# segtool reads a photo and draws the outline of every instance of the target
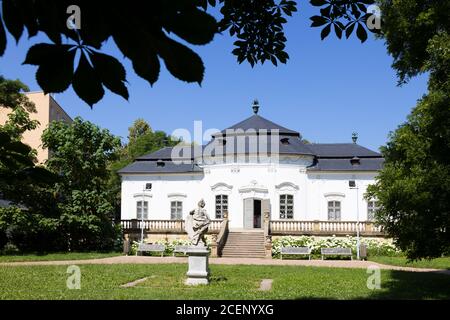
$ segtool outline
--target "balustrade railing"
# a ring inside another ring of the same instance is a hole
[[[355,221],[310,221],[288,220],[270,220],[270,234],[315,234],[319,235],[346,234],[356,234],[358,223]],[[372,222],[362,221],[359,224],[359,230],[361,234],[371,234],[375,235],[382,234],[382,228],[373,224]]]
[[[185,231],[184,220],[144,220],[130,219],[128,220],[121,220],[121,226],[124,231],[141,230],[143,226],[144,231],[149,232],[177,232],[184,233]],[[218,232],[220,229],[222,220],[211,220],[211,223],[209,227],[209,232]]]

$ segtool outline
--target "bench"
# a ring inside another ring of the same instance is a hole
[[[165,245],[155,244],[146,244],[140,243],[136,252],[136,256],[138,253],[139,252],[161,252],[161,257],[163,257],[164,253],[166,248]]]
[[[173,255],[174,257],[176,253],[183,253],[185,256],[188,249],[190,247],[186,245],[176,245],[173,251]]]
[[[309,260],[311,260],[311,249],[308,247],[295,247],[290,246],[286,247],[281,247],[280,253],[280,257],[282,260],[283,254],[296,255],[308,255]]]
[[[352,261],[352,252],[351,248],[321,248],[321,252],[322,260],[324,260],[324,256],[350,256],[350,257]]]

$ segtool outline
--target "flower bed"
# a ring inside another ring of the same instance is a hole
[[[313,255],[320,255],[320,248],[335,248],[337,247],[352,248],[353,253],[356,254],[356,247],[357,241],[356,237],[346,236],[348,237],[325,237],[303,236],[296,237],[290,236],[282,236],[284,237],[276,238],[272,243],[272,256],[276,258],[280,257],[280,251],[281,247],[289,246],[298,247],[310,247]],[[367,247],[367,252],[368,256],[397,256],[401,255],[401,251],[389,240],[383,239],[371,239],[361,238],[360,240],[361,244],[365,244]]]

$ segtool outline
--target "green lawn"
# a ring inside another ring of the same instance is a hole
[[[290,266],[254,266],[232,265],[211,265],[211,282],[209,286],[187,287],[183,283],[187,269],[187,264],[169,264],[164,265],[81,265],[81,290],[70,290],[66,288],[67,266],[0,266],[0,299],[393,299],[450,299],[450,276],[441,274],[381,270],[381,290],[369,290],[366,285],[368,276],[365,269],[349,269]],[[258,290],[261,279],[274,279],[272,291],[264,292]],[[132,288],[121,288],[120,285],[148,276],[146,281]]]
[[[12,255],[0,255],[0,262],[12,262],[35,261],[49,261],[72,260],[79,260],[90,259],[103,258],[122,255],[121,253],[115,252],[106,252],[108,253],[100,252],[72,252],[70,253],[50,253],[34,254]]]
[[[438,258],[430,260],[421,260],[412,262],[408,262],[407,257],[395,257],[377,256],[369,257],[369,260],[380,263],[389,265],[402,266],[420,268],[448,269],[450,270],[450,257],[446,257]]]

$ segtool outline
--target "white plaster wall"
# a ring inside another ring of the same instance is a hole
[[[224,164],[204,166],[204,173],[191,174],[139,175],[123,175],[122,180],[122,219],[131,219],[136,218],[136,201],[141,200],[143,186],[148,182],[152,182],[152,190],[145,192],[147,201],[149,201],[149,219],[170,219],[170,194],[176,194],[172,200],[183,200],[183,216],[196,207],[199,200],[204,197],[207,210],[211,218],[215,220],[215,194],[228,194],[230,228],[243,228],[243,203],[245,198],[252,197],[260,199],[270,199],[272,219],[279,220],[279,195],[283,193],[294,194],[294,220],[327,220],[327,194],[341,194],[341,220],[356,220],[356,190],[348,188],[348,180],[356,180],[359,187],[359,203],[360,221],[366,220],[367,214],[367,203],[363,198],[367,185],[373,183],[377,172],[369,173],[365,172],[357,173],[306,173],[305,165],[293,164]]]

